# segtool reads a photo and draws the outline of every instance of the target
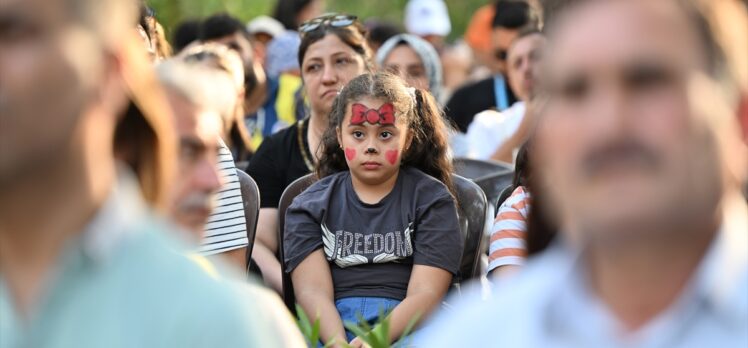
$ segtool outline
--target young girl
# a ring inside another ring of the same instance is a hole
[[[357,312],[372,323],[377,321],[380,310],[390,313],[390,341],[398,339],[413,318],[423,319],[439,305],[459,267],[463,243],[460,233],[450,174],[452,167],[448,154],[446,126],[432,98],[427,92],[406,88],[403,81],[394,75],[380,73],[359,76],[345,86],[335,101],[322,145],[322,155],[316,169],[319,180],[295,199],[286,214],[285,257],[294,286],[296,298],[307,314],[320,317],[322,341],[350,342],[355,347],[363,342],[344,329],[343,322],[358,322]]]

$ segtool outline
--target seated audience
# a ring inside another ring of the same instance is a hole
[[[507,56],[507,74],[510,86],[519,100],[509,108],[500,112],[489,110],[478,113],[468,128],[467,137],[470,149],[468,153],[468,158],[498,160],[511,163],[514,158],[515,151],[525,140],[531,124],[521,128],[523,121],[531,123],[533,116],[528,116],[528,120],[524,120],[529,109],[535,110],[526,106],[534,97],[540,68],[539,61],[545,41],[544,36],[538,31],[533,29],[520,32],[510,46]]]
[[[308,117],[283,130],[265,139],[250,163],[247,171],[257,182],[261,196],[261,206],[256,241],[253,250],[253,258],[261,269],[265,282],[279,292],[281,291],[281,268],[277,257],[278,215],[278,206],[281,195],[287,186],[297,179],[311,172],[319,159],[322,136],[329,124],[329,114],[337,94],[351,79],[368,71],[371,65],[371,55],[366,43],[363,26],[357,21],[355,16],[332,14],[311,20],[300,27],[301,41],[298,58],[301,69],[304,91],[309,101],[309,113]]]
[[[527,233],[532,199],[529,190],[529,184],[530,168],[528,151],[529,143],[525,143],[521,148],[517,156],[514,178],[512,184],[513,192],[499,207],[490,235],[489,254],[487,272],[497,278],[501,275],[512,273],[519,266],[523,265],[527,256]]]
[[[205,226],[200,252],[204,255],[212,255],[216,254],[228,257],[236,266],[245,267],[244,263],[247,259],[246,252],[249,241],[247,237],[247,230],[243,200],[232,154],[222,140],[218,157],[220,173],[224,183],[215,198],[217,203]],[[235,52],[222,45],[216,44],[200,44],[187,48],[179,55],[179,59],[189,64],[198,64],[217,71],[231,78],[235,93],[235,99],[225,100],[227,104],[226,111],[218,114],[223,118],[221,136],[223,140],[230,131],[232,122],[236,122],[238,115],[243,115],[243,93],[235,91],[243,91],[244,86],[241,60]],[[233,112],[229,107],[234,106]]]
[[[204,21],[200,33],[200,41],[205,42],[213,42],[225,45],[238,53],[242,61],[244,70],[244,114],[237,118],[237,122],[233,123],[227,142],[230,148],[235,161],[243,164],[240,168],[244,167],[254,151],[252,138],[263,136],[255,129],[247,129],[244,120],[244,115],[254,114],[263,104],[267,96],[266,76],[261,66],[254,57],[250,36],[243,23],[228,14],[223,13],[211,16]]]
[[[343,88],[334,105],[322,143],[321,156],[315,171],[320,180],[296,197],[287,211],[284,238],[284,257],[291,275],[297,300],[306,313],[318,313],[322,340],[340,346],[347,342],[356,347],[362,344],[361,338],[344,329],[343,322],[358,322],[360,314],[370,325],[375,325],[383,312],[389,316],[389,342],[398,341],[411,321],[420,322],[439,306],[458,270],[463,247],[451,179],[452,166],[448,153],[447,128],[433,98],[425,91],[406,86],[402,80],[390,73],[358,76]]]
[[[492,77],[464,86],[456,90],[446,105],[445,111],[449,119],[453,121],[461,132],[466,133],[469,125],[477,113],[490,109],[502,111],[508,108],[516,102],[516,97],[509,85],[507,79],[507,53],[511,43],[524,27],[539,28],[539,12],[524,0],[498,0],[495,5],[496,9],[492,24],[491,38],[493,58],[496,63],[493,67]]]

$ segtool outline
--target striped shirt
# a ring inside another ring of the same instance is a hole
[[[500,207],[491,232],[490,239],[488,272],[492,271],[499,266],[512,265],[520,265],[524,264],[527,252],[526,245],[527,220],[529,215],[531,198],[529,193],[525,191],[525,187],[519,186],[513,192]]]
[[[230,151],[221,140],[218,163],[218,167],[223,183],[220,191],[216,193],[216,205],[212,214],[206,223],[204,237],[200,250],[201,255],[211,255],[248,246],[247,230],[244,209],[239,180],[236,172],[236,168]]]

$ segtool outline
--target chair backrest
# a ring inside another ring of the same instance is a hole
[[[490,212],[488,202],[482,189],[475,183],[468,179],[458,175],[453,175],[453,180],[457,196],[458,206],[458,215],[461,228],[461,232],[464,238],[464,247],[460,267],[460,275],[456,282],[460,283],[480,276],[482,271],[480,267],[481,260],[481,256],[484,252],[486,247],[486,240],[484,237],[490,217],[488,215]]]
[[[279,257],[281,265],[282,275],[283,301],[292,313],[296,314],[293,286],[290,275],[286,271],[287,267],[284,256],[284,247],[285,215],[286,211],[293,201],[293,199],[313,184],[316,180],[314,174],[308,174],[291,183],[284,191],[281,196],[279,203],[278,220],[278,235]]]
[[[457,284],[481,275],[480,263],[482,254],[486,246],[484,235],[486,230],[488,215],[488,204],[485,194],[479,186],[470,180],[458,175],[452,175],[459,205],[458,214],[461,235],[464,239],[463,253],[460,265],[460,275],[454,280]],[[286,264],[283,256],[284,252],[285,212],[292,202],[294,198],[314,183],[315,179],[312,173],[298,179],[286,188],[281,197],[279,205],[279,233],[278,238],[282,270],[283,298],[285,305],[295,314],[295,299],[291,277],[286,271]]]
[[[249,270],[249,261],[251,257],[255,238],[260,205],[260,195],[258,187],[254,180],[246,173],[240,169],[236,169],[237,176],[239,181],[243,204],[246,223],[246,231],[248,240],[248,244],[246,252],[246,269]]]
[[[513,184],[510,184],[505,187],[501,192],[496,203],[494,215],[494,218],[498,213],[498,211],[501,205],[510,197],[513,192],[515,188]]]
[[[503,162],[493,161],[488,161],[465,158],[454,158],[453,163],[457,174],[473,181],[483,190],[490,204],[493,204],[497,200],[502,190],[512,181],[514,174],[514,170],[511,165]]]

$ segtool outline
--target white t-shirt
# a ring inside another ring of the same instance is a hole
[[[511,137],[518,129],[525,114],[525,103],[519,100],[509,108],[501,112],[493,110],[487,110],[477,114],[469,126],[466,134],[468,145],[468,150],[467,157],[470,158],[484,160],[490,159],[491,155]]]

